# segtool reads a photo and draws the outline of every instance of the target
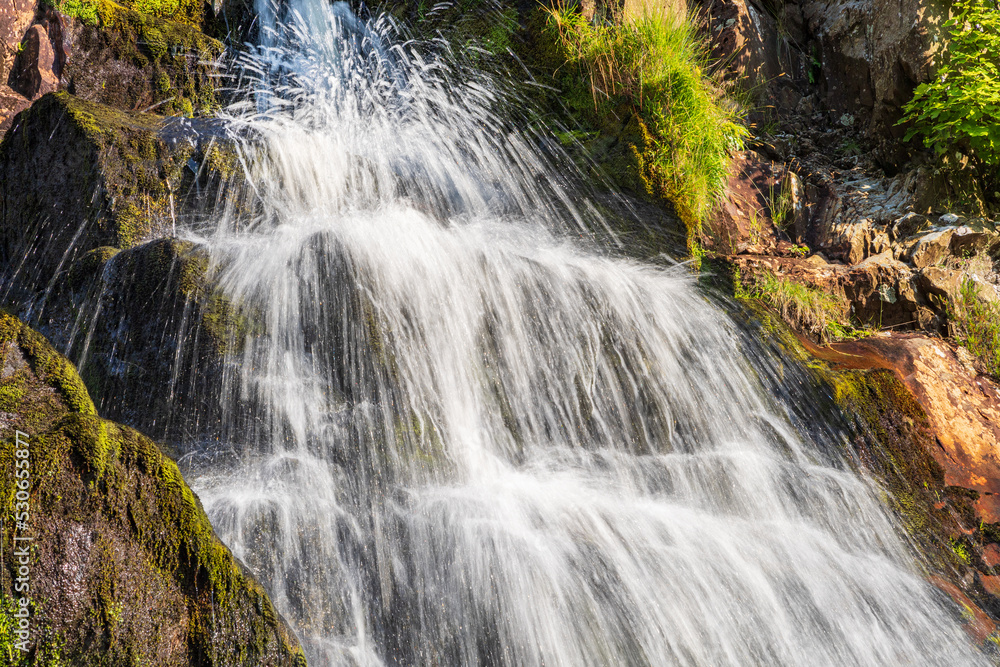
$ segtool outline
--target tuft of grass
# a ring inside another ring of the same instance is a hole
[[[978,284],[970,277],[966,277],[962,283],[957,304],[952,307],[950,320],[957,330],[955,338],[979,359],[987,373],[996,378],[1000,378],[1000,305],[986,300],[980,296]]]
[[[793,195],[790,178],[785,177],[776,185],[772,184],[769,188],[767,199],[772,222],[777,229],[784,232],[794,223],[793,212]]]
[[[748,134],[736,106],[727,100],[705,73],[706,56],[691,18],[664,10],[645,9],[622,17],[619,23],[590,23],[572,6],[558,5],[547,10],[546,30],[565,64],[560,72],[565,99],[573,111],[607,126],[612,118],[625,127],[638,118],[643,139],[635,143],[635,162],[648,193],[670,201],[687,226],[690,240],[698,237],[702,224],[719,200],[727,183],[730,152],[740,149]]]
[[[777,276],[769,272],[760,272],[748,281],[744,281],[737,270],[734,276],[735,296],[741,299],[757,299],[774,309],[787,322],[795,328],[818,337],[822,341],[857,338],[863,333],[843,321],[849,307],[843,298]]]

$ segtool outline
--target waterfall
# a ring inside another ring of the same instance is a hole
[[[361,21],[343,4],[294,0],[279,15],[264,5],[262,46],[244,64],[247,97],[231,109],[229,123],[247,173],[247,196],[232,198],[210,223],[183,232],[208,248],[219,287],[247,325],[229,354],[221,445],[194,447],[182,462],[219,535],[264,583],[316,665],[549,665],[951,665],[984,663],[919,568],[873,484],[850,470],[835,444],[807,436],[782,400],[764,389],[768,360],[749,356],[735,324],[700,291],[687,267],[630,260],[594,240],[611,227],[560,171],[541,139],[506,119],[504,87],[450,58],[399,40],[391,20]]]

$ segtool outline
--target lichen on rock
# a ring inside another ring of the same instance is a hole
[[[20,115],[0,146],[0,252],[7,280],[14,277],[21,289],[38,289],[84,254],[98,247],[129,248],[171,230],[177,215],[183,213],[193,189],[210,195],[223,177],[217,174],[196,142],[185,137],[166,136],[170,121],[150,114],[129,113],[60,92],[45,96]],[[224,150],[217,141],[207,152]]]

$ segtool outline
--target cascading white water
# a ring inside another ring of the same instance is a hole
[[[600,221],[561,185],[533,138],[518,132],[490,111],[500,104],[494,87],[389,41],[390,25],[361,23],[342,5],[295,0],[261,52],[247,67],[258,72],[254,101],[231,123],[241,136],[252,196],[229,204],[212,230],[191,231],[212,252],[220,286],[253,324],[232,359],[226,434],[230,457],[197,452],[184,460],[218,533],[265,583],[316,665],[972,665],[982,661],[916,567],[870,484],[797,432],[779,403],[763,391],[727,317],[703,298],[685,269],[648,265],[600,253],[585,232]]]

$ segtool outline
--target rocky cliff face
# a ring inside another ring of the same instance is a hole
[[[28,644],[34,664],[305,665],[298,643],[261,588],[215,536],[200,503],[182,479],[176,465],[147,438],[132,429],[99,418],[84,385],[70,362],[54,351],[42,337],[8,314],[0,314],[0,417],[4,430],[0,461],[4,481],[0,497],[3,513],[12,517],[15,500],[15,428],[27,434],[30,454],[30,519],[25,529],[8,520],[1,538],[6,546],[0,571],[0,614],[10,614],[14,578],[18,568],[11,547],[15,533],[33,537],[29,560],[33,633]],[[13,640],[5,635],[0,642],[9,646]]]

